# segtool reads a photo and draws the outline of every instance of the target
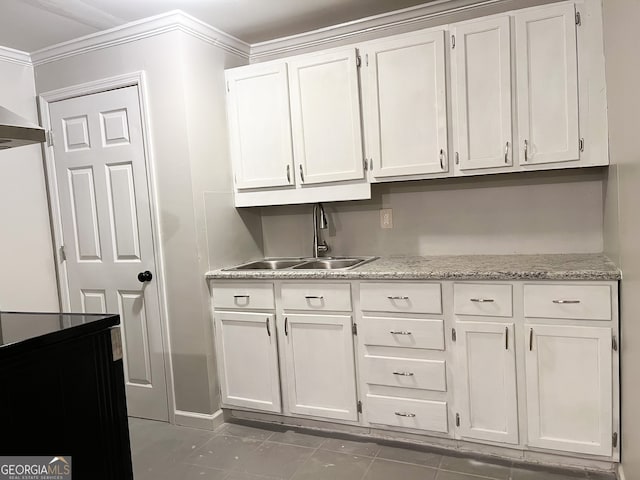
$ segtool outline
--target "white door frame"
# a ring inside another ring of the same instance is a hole
[[[107,91],[123,87],[138,86],[145,162],[147,174],[147,186],[150,203],[151,224],[154,252],[159,303],[161,330],[164,353],[164,360],[169,422],[175,424],[175,398],[168,323],[168,311],[162,246],[159,217],[159,204],[157,200],[157,189],[154,157],[151,139],[146,79],[144,70],[103,79],[44,92],[38,96],[39,109],[42,125],[47,132],[51,132],[51,123],[49,105],[54,102]],[[52,231],[60,304],[62,311],[70,311],[70,298],[67,267],[62,255],[61,248],[63,244],[62,226],[59,195],[57,184],[53,146],[48,141],[43,147],[45,170],[51,216]]]

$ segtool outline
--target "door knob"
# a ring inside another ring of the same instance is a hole
[[[147,270],[148,271],[141,272],[137,275],[138,280],[142,283],[148,282],[152,280],[153,276],[151,272]]]

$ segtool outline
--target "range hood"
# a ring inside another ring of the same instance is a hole
[[[45,141],[45,130],[29,121],[5,108],[0,106],[0,150],[36,143],[41,143]]]

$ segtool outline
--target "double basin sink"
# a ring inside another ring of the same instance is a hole
[[[295,258],[269,258],[257,261],[254,261],[233,267],[224,269],[230,271],[255,270],[283,270],[287,269],[294,270],[348,270],[362,265],[376,259],[378,257],[333,257],[303,258],[297,257]]]

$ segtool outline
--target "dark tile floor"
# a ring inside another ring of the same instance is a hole
[[[275,480],[479,480],[484,479],[507,480],[572,480],[581,479],[614,480],[614,475],[599,475],[576,472],[551,472],[527,469],[507,463],[489,463],[470,458],[445,455],[437,451],[415,450],[363,441],[356,441],[299,432],[282,427],[271,430],[234,424],[225,424],[214,432],[170,425],[165,423],[131,418],[130,429],[135,480]]]

